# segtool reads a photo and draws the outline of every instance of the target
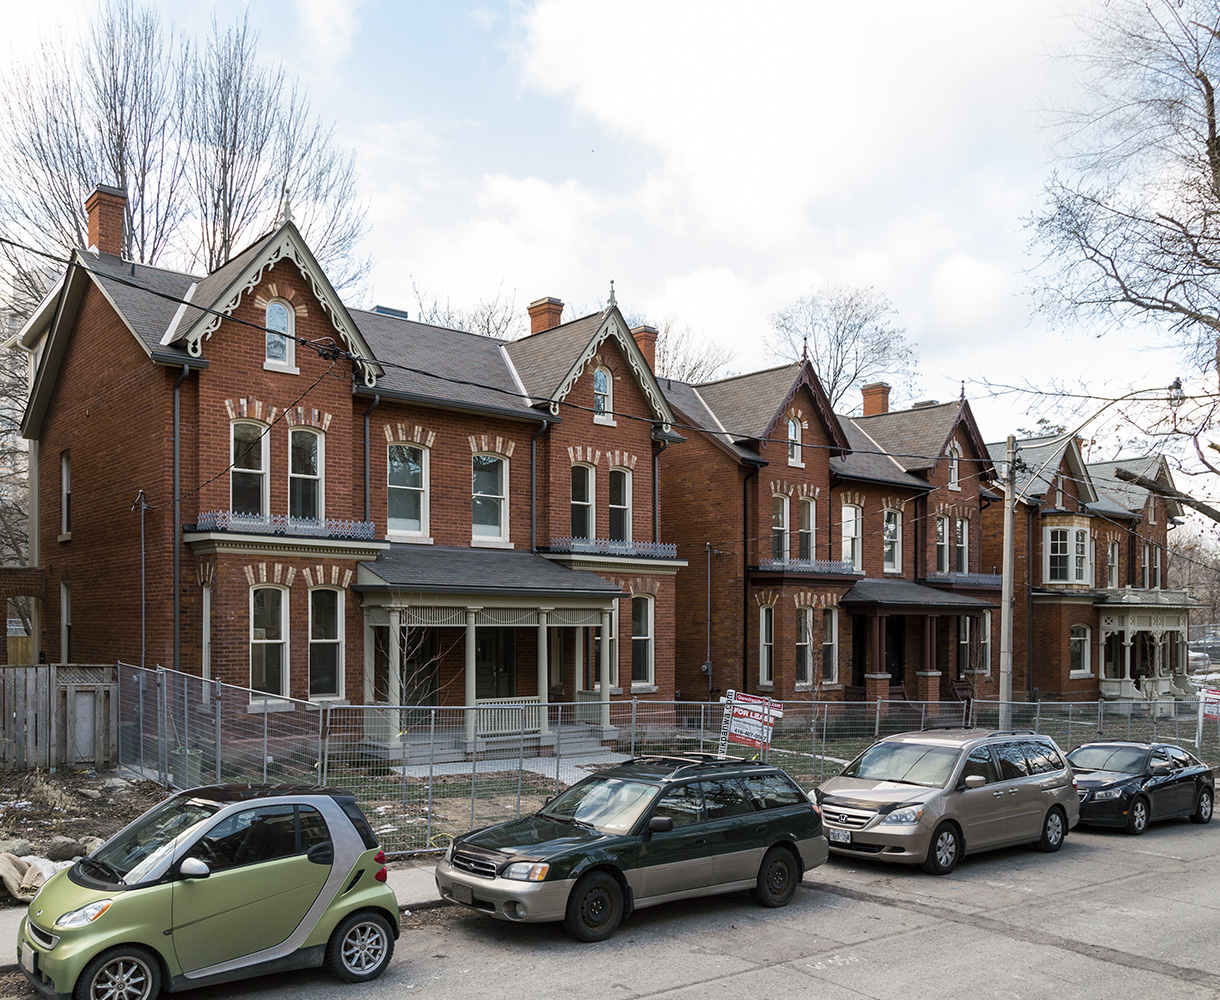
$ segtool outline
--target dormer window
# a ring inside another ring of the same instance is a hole
[[[266,328],[265,343],[265,361],[264,368],[296,374],[298,371],[295,366],[295,341],[293,337],[293,312],[287,303],[281,300],[274,300],[267,305],[264,324]]]
[[[593,373],[594,422],[615,425],[613,414],[613,380],[609,370],[604,367],[599,367]]]

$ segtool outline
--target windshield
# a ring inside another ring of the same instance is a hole
[[[99,875],[99,865],[109,869],[111,874],[129,885],[141,882],[171,854],[179,838],[216,812],[215,804],[175,796],[159,804],[103,845],[86,860],[94,862],[89,873]]]
[[[841,775],[863,779],[898,782],[931,787],[943,787],[948,780],[960,753],[959,748],[930,746],[919,744],[884,742],[870,747],[845,768]]]
[[[562,822],[573,822],[590,826],[603,833],[622,834],[631,829],[659,792],[659,786],[648,783],[618,778],[594,776],[566,790],[540,811],[539,815]]]
[[[1131,774],[1142,774],[1145,769],[1148,751],[1137,748],[1099,745],[1080,747],[1070,753],[1067,760],[1075,770],[1100,770]]]

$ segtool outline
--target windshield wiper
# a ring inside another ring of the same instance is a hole
[[[581,820],[573,818],[570,822],[579,827],[591,830],[597,830],[598,828],[594,824]]]
[[[113,879],[119,884],[125,884],[123,875],[117,868],[102,860],[90,856],[86,856],[81,858],[82,867],[90,866],[104,875]]]

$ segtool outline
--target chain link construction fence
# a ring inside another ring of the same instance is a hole
[[[437,851],[465,830],[532,813],[550,797],[589,774],[635,756],[717,752],[724,707],[717,703],[629,701],[539,705],[530,699],[469,707],[330,706],[276,697],[163,669],[148,670],[119,665],[120,764],[170,788],[222,782],[322,783],[353,791],[388,853]],[[1220,763],[1220,722],[1206,722],[1199,746],[1197,702],[1157,703],[815,702],[784,702],[767,757],[808,789],[834,774],[879,736],[935,726],[1033,729],[1053,737],[1065,750],[1094,739],[1167,740],[1189,747],[1210,764]],[[756,750],[730,744],[728,753],[747,758],[759,756]]]

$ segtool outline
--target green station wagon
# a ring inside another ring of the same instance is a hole
[[[389,963],[398,933],[398,908],[374,834],[350,793],[334,789],[282,786],[221,785],[184,791],[158,804],[85,858],[50,878],[34,899],[18,931],[17,959],[28,980],[44,995],[79,1000],[153,1000],[163,987],[176,991],[285,970],[325,965],[343,980],[358,982],[376,978]]]
[[[773,766],[705,755],[639,758],[586,778],[547,803],[539,813],[466,834],[452,843],[435,870],[440,896],[500,919],[521,922],[562,921],[567,932],[580,941],[598,941],[609,937],[631,911],[669,901],[748,888],[763,906],[782,907],[790,901],[805,871],[822,864],[829,854],[817,805],[781,770]]]

